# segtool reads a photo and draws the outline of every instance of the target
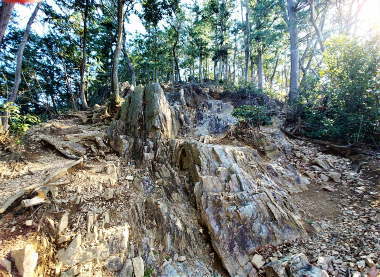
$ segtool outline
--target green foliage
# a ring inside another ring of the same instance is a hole
[[[245,122],[254,126],[270,125],[272,123],[270,115],[266,106],[253,106],[245,105],[235,109],[233,113],[233,116],[237,117],[239,120]]]
[[[144,277],[151,277],[154,272],[154,270],[152,269],[146,269],[144,273]]]
[[[306,80],[308,88],[314,90],[303,94],[301,101],[306,135],[316,138],[323,138],[348,143],[355,143],[362,142],[375,143],[380,133],[379,121],[380,117],[379,103],[380,81],[380,45],[378,40],[363,42],[344,36],[339,36],[326,43],[326,50],[324,54],[324,67],[317,78],[310,78]]]
[[[22,135],[26,133],[28,129],[32,126],[40,123],[41,122],[38,116],[32,115],[33,114],[28,114],[24,115],[20,114],[20,110],[18,106],[11,102],[8,102],[0,106],[0,112],[4,113],[9,113],[10,119],[9,117],[9,122],[10,130],[13,134],[18,135]]]

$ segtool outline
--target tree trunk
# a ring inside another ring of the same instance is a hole
[[[236,67],[237,51],[238,50],[236,35],[235,37],[235,45],[234,49],[233,62],[233,69],[232,80],[233,84],[236,84]]]
[[[255,83],[256,79],[255,81],[255,69],[254,71],[255,65],[255,61],[253,60],[255,60],[253,55],[252,54],[250,58],[251,66],[251,81]]]
[[[246,12],[246,16],[245,20],[246,24],[245,29],[245,61],[244,78],[245,82],[248,82],[249,67],[250,55],[250,35],[249,8],[249,1],[247,0],[245,0]]]
[[[264,86],[264,78],[263,61],[263,55],[261,47],[260,46],[258,50],[257,61],[257,68],[258,82],[258,86],[259,90],[263,90]]]
[[[290,37],[290,41],[291,63],[290,77],[289,100],[289,104],[293,105],[298,100],[299,94],[298,84],[299,70],[299,61],[298,38],[298,29],[296,15],[297,15],[296,6],[295,0],[287,0],[288,18],[288,26]]]
[[[213,73],[214,77],[214,81],[218,80],[217,79],[217,62],[218,61],[214,60]]]
[[[198,71],[199,78],[199,82],[201,83],[203,78],[202,77],[202,65],[203,63],[202,58],[202,54],[200,54],[199,59],[199,73]]]
[[[270,87],[273,88],[273,82],[276,74],[279,61],[280,55],[279,57],[278,52],[277,50],[276,56],[276,60],[272,75],[271,74],[270,81]]]
[[[319,44],[320,44],[320,48],[323,53],[325,49],[324,45],[321,31],[319,27],[316,22],[315,13],[315,5],[314,0],[309,0],[310,6],[310,19],[313,26],[315,30]]]
[[[84,14],[83,19],[83,28],[82,49],[82,59],[80,69],[80,97],[82,105],[82,107],[85,111],[88,107],[86,95],[86,82],[87,60],[87,37],[88,29],[87,31],[88,18],[89,0],[85,0]]]
[[[16,63],[16,67],[14,85],[10,95],[8,99],[8,102],[14,102],[16,101],[19,88],[21,82],[22,64],[23,54],[28,40],[32,25],[34,21],[41,6],[41,3],[38,3],[29,19],[21,41],[17,52]],[[7,131],[9,127],[8,124],[9,116],[9,112],[6,112],[4,117],[3,118],[3,128]]]
[[[123,23],[123,54],[125,58],[127,63],[128,69],[131,75],[131,84],[136,87],[137,82],[136,77],[136,72],[133,64],[129,57],[126,47],[126,33],[125,26]]]
[[[2,40],[5,34],[13,9],[15,4],[13,3],[7,3],[3,2],[1,7],[0,8],[0,45],[2,42]]]
[[[112,68],[112,88],[113,96],[117,99],[120,95],[119,87],[118,72],[119,61],[122,45],[122,34],[123,30],[124,14],[124,8],[125,0],[118,0],[117,13],[118,24],[117,29],[117,33],[116,46],[113,59]]]

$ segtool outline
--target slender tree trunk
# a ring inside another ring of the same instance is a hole
[[[202,58],[202,54],[200,54],[199,59],[199,70],[198,68],[199,72],[198,71],[199,78],[199,82],[201,83],[203,78],[202,77],[202,67],[203,63]]]
[[[276,74],[279,61],[280,55],[279,57],[278,52],[277,50],[276,56],[276,60],[274,68],[272,74],[270,78],[270,87],[273,88],[273,82]]]
[[[253,55],[252,54],[250,58],[251,68],[251,81],[255,83],[256,82],[255,78],[256,80],[255,75],[255,69],[254,71],[255,65],[255,61],[253,60],[255,60]]]
[[[41,6],[41,3],[38,3],[35,8],[30,18],[29,19],[21,41],[17,52],[16,63],[16,67],[14,85],[12,89],[11,93],[8,99],[8,102],[14,102],[16,101],[19,88],[21,81],[23,55],[31,30],[32,25],[36,17]],[[8,130],[9,125],[8,127],[9,114],[10,113],[6,112],[4,117],[3,118],[3,129]]]
[[[264,78],[263,61],[263,55],[261,47],[260,46],[258,50],[257,61],[257,66],[258,84],[258,88],[261,90],[263,90],[264,86]]]
[[[249,0],[245,0],[246,11],[245,22],[246,23],[245,30],[245,61],[244,78],[245,82],[248,82],[249,67],[250,55],[250,19],[249,4]]]
[[[217,60],[214,60],[214,69],[213,67],[214,81],[218,80],[217,79]]]
[[[234,49],[233,64],[233,68],[232,81],[234,85],[236,82],[236,66],[237,50],[238,50],[237,47],[237,40],[235,35],[235,45]]]
[[[0,44],[1,44],[11,16],[13,9],[15,5],[14,3],[7,3],[3,2],[1,7],[0,8]]]
[[[126,31],[124,23],[123,25],[123,45],[122,50],[123,48],[123,54],[127,63],[128,69],[131,75],[131,84],[136,87],[137,82],[136,77],[136,72],[133,64],[129,57],[126,47]]]
[[[123,30],[124,14],[124,8],[125,0],[118,0],[117,13],[118,23],[117,28],[117,32],[116,47],[114,53],[113,61],[112,66],[112,88],[113,96],[116,98],[120,97],[118,73],[119,60],[122,46],[122,34]]]
[[[323,53],[325,49],[324,44],[322,34],[320,29],[316,22],[315,11],[315,5],[314,0],[309,0],[310,6],[310,19],[313,26],[315,30],[319,44],[320,44],[320,48]]]
[[[299,61],[298,38],[298,30],[296,14],[297,13],[295,0],[287,0],[288,18],[288,26],[290,37],[290,44],[291,64],[290,77],[289,100],[289,104],[294,104],[298,100],[299,94],[298,82],[299,74]]]
[[[63,66],[65,71],[65,78],[66,90],[69,97],[71,101],[73,111],[77,111],[78,109],[76,105],[76,98],[72,92],[70,79],[68,73],[66,64],[64,62]]]
[[[85,111],[88,107],[86,95],[86,82],[87,60],[87,39],[88,27],[87,29],[88,22],[88,18],[89,0],[85,0],[84,14],[83,19],[83,28],[82,49],[82,59],[80,69],[80,97],[82,105],[82,107]]]

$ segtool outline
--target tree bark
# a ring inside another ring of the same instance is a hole
[[[292,105],[297,102],[299,95],[298,81],[299,75],[299,61],[298,38],[298,34],[297,17],[296,19],[297,13],[297,9],[295,0],[287,0],[288,18],[288,26],[290,37],[290,44],[291,64],[290,77],[289,100],[289,104]]]
[[[15,5],[14,3],[7,3],[3,2],[1,7],[0,8],[0,45],[2,42],[2,40],[5,34],[13,9]]]
[[[263,61],[263,56],[261,47],[259,47],[258,52],[257,60],[257,64],[258,86],[259,90],[263,90],[264,86],[264,78]]]
[[[245,32],[245,59],[244,78],[245,82],[248,82],[249,67],[250,55],[250,35],[249,8],[249,1],[247,0],[245,0],[246,12],[245,23],[246,21]]]
[[[82,49],[82,59],[80,69],[80,96],[82,107],[85,111],[88,107],[86,95],[86,82],[87,60],[87,38],[88,30],[87,26],[88,22],[88,18],[89,0],[85,0],[84,14],[83,19],[83,28]]]
[[[119,60],[121,51],[122,43],[122,36],[124,17],[124,8],[125,0],[118,0],[117,13],[118,22],[117,31],[117,35],[116,46],[113,59],[112,68],[112,90],[114,97],[118,98],[120,95],[119,87],[118,72]]]
[[[276,56],[276,60],[274,68],[272,74],[270,78],[270,87],[273,88],[273,82],[276,74],[279,61],[280,55],[279,57],[278,52],[277,50]]]
[[[199,82],[201,83],[203,78],[202,77],[202,64],[203,66],[202,54],[200,54],[199,59],[199,70],[198,68],[199,72],[198,71],[199,78]]]

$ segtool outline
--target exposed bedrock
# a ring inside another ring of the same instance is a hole
[[[251,261],[256,250],[267,245],[274,245],[307,235],[300,220],[287,197],[289,191],[302,191],[307,188],[294,173],[277,165],[268,164],[260,158],[256,150],[246,147],[239,147],[220,145],[203,144],[196,141],[186,141],[176,149],[176,163],[181,170],[188,172],[194,187],[189,189],[194,191],[198,209],[201,213],[202,221],[208,228],[212,241],[213,247],[220,257],[225,267],[231,276],[251,276],[255,271]]]
[[[300,192],[307,189],[304,179],[291,167],[285,167],[275,159],[263,158],[258,151],[250,147],[243,147],[202,143],[191,138],[191,134],[184,137],[176,136],[186,122],[180,118],[192,118],[198,114],[195,124],[195,136],[221,134],[237,122],[231,115],[234,107],[217,100],[204,99],[203,103],[195,107],[187,106],[183,92],[179,102],[174,100],[171,107],[162,89],[157,83],[144,88],[140,86],[127,96],[118,119],[109,129],[110,141],[114,149],[128,158],[137,158],[141,161],[152,161],[156,169],[164,167],[173,168],[179,171],[170,170],[168,176],[178,180],[178,173],[187,175],[189,179],[186,185],[190,195],[194,197],[203,224],[207,227],[214,248],[230,276],[254,276],[257,272],[251,260],[258,249],[267,245],[274,245],[306,236],[302,223],[288,197],[289,193]]]

